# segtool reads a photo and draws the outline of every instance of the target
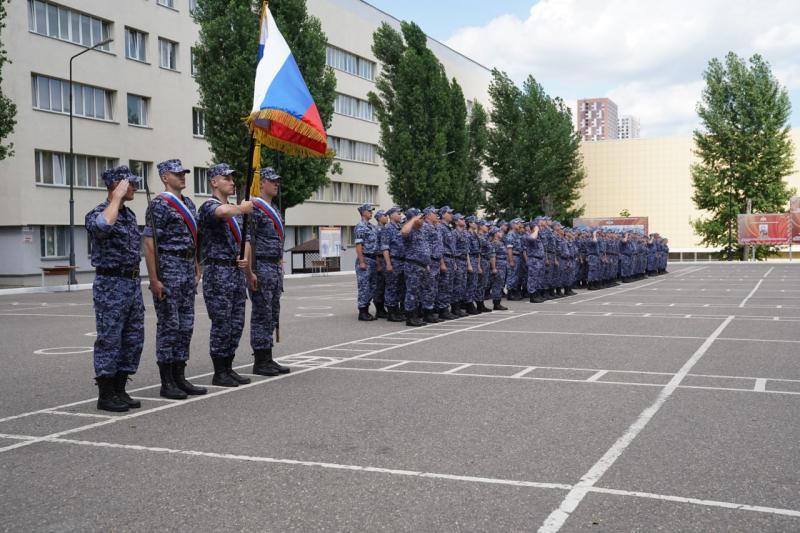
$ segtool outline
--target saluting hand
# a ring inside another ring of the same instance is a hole
[[[117,185],[114,189],[112,194],[112,198],[118,201],[123,199],[127,195],[129,183],[129,179],[122,179]]]

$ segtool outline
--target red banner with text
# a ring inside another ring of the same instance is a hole
[[[738,214],[738,243],[745,245],[772,245],[777,246],[788,245],[790,241],[790,221],[788,212],[778,214]]]
[[[800,196],[791,197],[790,204],[790,216],[792,228],[792,235],[791,239],[792,243],[800,243]]]

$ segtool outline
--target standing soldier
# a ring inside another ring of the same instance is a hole
[[[260,169],[260,196],[252,199],[251,238],[246,244],[246,255],[248,260],[246,270],[250,298],[252,303],[250,334],[251,347],[254,352],[253,374],[268,376],[289,373],[291,369],[281,365],[273,360],[273,332],[279,327],[280,309],[280,298],[283,291],[283,274],[282,265],[285,237],[283,221],[279,211],[272,203],[278,194],[281,177],[270,167]]]
[[[540,303],[544,302],[543,294],[544,290],[545,260],[545,250],[543,240],[540,236],[540,228],[544,223],[542,219],[538,217],[534,220],[531,233],[526,238],[526,245],[528,269],[527,278],[527,286],[530,303]]]
[[[491,240],[492,247],[490,253],[491,287],[491,296],[493,304],[493,310],[500,311],[504,311],[508,309],[501,304],[502,292],[506,277],[507,261],[506,248],[503,239],[503,232],[500,228],[494,227],[489,230],[488,236]]]
[[[404,241],[405,257],[404,271],[405,287],[404,307],[406,318],[406,325],[416,327],[425,325],[418,317],[418,309],[420,305],[424,287],[427,282],[427,275],[430,268],[431,256],[429,240],[423,232],[423,222],[421,213],[415,208],[411,208],[406,211],[407,220],[400,231]]]
[[[466,227],[466,223],[462,214],[457,213],[452,216],[456,228],[453,232],[455,261],[456,267],[453,276],[453,288],[451,308],[451,313],[459,317],[467,316],[466,304],[468,300],[466,296],[468,272],[472,271],[471,261],[469,255],[469,233]]]
[[[386,211],[389,220],[380,235],[380,247],[383,258],[385,270],[385,286],[384,301],[389,313],[388,320],[392,322],[401,322],[405,320],[401,308],[404,296],[403,285],[403,277],[405,254],[403,239],[400,233],[400,220],[402,216],[402,211],[400,207],[395,206]]]
[[[355,244],[357,256],[355,268],[357,281],[359,320],[364,321],[371,321],[376,318],[369,313],[369,307],[375,293],[376,283],[376,256],[378,252],[378,237],[376,229],[369,221],[372,216],[373,208],[371,204],[363,204],[357,208],[361,218],[354,230]]]
[[[453,300],[453,287],[457,269],[455,247],[455,238],[452,228],[449,226],[453,219],[453,210],[448,206],[443,206],[439,211],[440,222],[436,226],[443,248],[442,260],[447,268],[440,273],[435,308],[438,318],[442,320],[450,320],[458,318],[459,316],[450,312],[450,305]]]
[[[376,281],[374,297],[373,298],[376,310],[375,318],[388,318],[388,314],[385,305],[385,266],[382,251],[380,247],[381,239],[381,235],[387,224],[388,217],[383,210],[378,210],[374,216],[377,223],[376,231],[377,237],[376,262]]]
[[[191,171],[184,168],[179,159],[171,159],[158,163],[159,174],[166,190],[152,200],[147,210],[144,245],[146,263],[157,316],[156,355],[160,373],[161,383],[160,396],[172,399],[186,399],[188,395],[201,395],[207,392],[206,388],[197,387],[186,380],[185,374],[194,322],[194,304],[196,289],[201,273],[196,257],[197,233],[196,210],[192,200],[181,194],[186,185],[186,174]]]
[[[468,224],[468,253],[471,266],[467,273],[466,291],[464,309],[469,315],[474,315],[479,313],[475,303],[479,279],[482,272],[481,268],[480,241],[478,235],[478,218],[474,215],[469,215],[465,220]]]
[[[247,264],[247,260],[238,260],[242,238],[241,225],[241,215],[252,213],[252,202],[244,201],[238,206],[227,203],[229,196],[234,194],[235,185],[232,176],[235,171],[223,162],[208,169],[209,183],[213,197],[201,205],[198,216],[199,231],[201,246],[200,252],[205,266],[203,278],[203,292],[206,309],[211,320],[210,341],[210,355],[214,366],[213,385],[229,387],[250,383],[250,379],[241,376],[233,370],[233,360],[240,341],[245,319],[246,283],[244,271]]]
[[[504,240],[506,248],[507,264],[507,274],[506,281],[509,301],[514,301],[522,299],[518,289],[519,282],[518,278],[520,257],[519,244],[519,235],[517,230],[521,221],[520,219],[516,218],[510,221],[510,229],[504,236]]]
[[[85,226],[92,242],[91,263],[96,269],[96,275],[93,285],[93,301],[95,310],[97,336],[94,346],[94,367],[99,393],[97,409],[116,412],[122,412],[142,406],[140,401],[132,399],[124,390],[129,375],[135,374],[139,365],[144,339],[144,311],[139,274],[141,236],[135,214],[123,204],[132,200],[141,178],[132,174],[126,165],[103,171],[102,178],[108,190],[107,199],[87,214],[85,218]]]
[[[424,220],[422,231],[428,241],[431,259],[431,265],[427,272],[426,282],[423,286],[422,298],[423,316],[423,321],[427,323],[437,323],[441,321],[438,317],[435,307],[438,291],[438,281],[441,274],[446,274],[447,270],[443,257],[444,248],[442,240],[437,228],[439,221],[438,210],[430,205],[423,210]]]
[[[491,279],[491,274],[489,262],[489,256],[493,246],[489,240],[488,235],[488,231],[489,227],[487,221],[480,219],[478,237],[479,237],[481,262],[479,279],[477,292],[475,296],[476,311],[480,313],[493,311],[485,306],[484,300],[491,296],[489,295]]]

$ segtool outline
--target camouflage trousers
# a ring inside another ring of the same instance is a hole
[[[158,362],[169,363],[188,360],[194,322],[194,306],[196,286],[195,279],[195,264],[194,259],[185,259],[162,254],[160,258],[160,269],[161,281],[165,288],[166,296],[160,301],[154,301],[157,318],[156,347],[156,357]]]
[[[280,298],[283,291],[283,273],[280,265],[264,261],[256,262],[256,274],[258,281],[257,290],[249,290],[252,307],[250,327],[250,339],[251,347],[254,351],[273,348],[273,332],[279,324],[280,312]]]
[[[478,268],[479,260],[473,258],[471,259],[472,265],[472,272],[467,272],[466,277],[466,286],[463,301],[474,301],[477,293],[477,286],[479,278]]]
[[[376,259],[376,272],[375,276],[376,280],[375,289],[373,299],[376,305],[383,305],[385,300],[386,274],[384,260],[382,256]]]
[[[438,284],[440,275],[439,264],[439,260],[433,260],[426,274],[425,282],[422,289],[422,308],[429,310],[434,309],[437,297],[439,285]]]
[[[203,276],[203,292],[205,304],[211,322],[209,350],[211,358],[234,356],[240,341],[245,321],[246,283],[244,274],[238,267],[212,264],[205,268]]]
[[[544,259],[529,256],[527,263],[528,263],[527,274],[527,289],[529,293],[533,294],[534,292],[545,288],[544,278],[545,272],[545,266]]]
[[[393,272],[384,272],[385,280],[384,302],[386,306],[395,306],[400,304],[404,296],[403,284],[404,270],[405,266],[403,260],[393,258],[392,262]]]
[[[405,311],[415,311],[418,305],[421,304],[424,288],[427,283],[428,270],[430,267],[425,266],[406,260],[404,267],[405,293],[404,304]]]
[[[496,261],[496,273],[491,273],[491,298],[494,300],[502,298],[502,294],[505,278],[506,280],[508,266],[506,261]]]
[[[366,266],[365,270],[360,269],[357,258],[355,264],[355,268],[358,294],[357,299],[359,309],[360,308],[369,306],[374,297],[376,288],[376,261],[374,258],[366,257],[364,259]]]
[[[93,299],[96,318],[96,327],[97,335],[94,345],[94,367],[96,376],[113,376],[118,372],[133,374],[138,370],[144,339],[144,309],[140,281],[116,277],[97,275],[93,285]]]
[[[440,309],[449,306],[452,300],[453,286],[456,271],[456,263],[454,259],[445,257],[444,259],[447,270],[444,272],[439,272],[437,293],[435,303],[435,308]]]
[[[466,300],[467,274],[467,265],[466,258],[458,258],[454,261],[456,265],[456,270],[453,274],[453,278],[451,300],[452,303],[458,303]]]
[[[517,255],[513,255],[514,264],[513,266],[509,263],[507,263],[506,286],[509,291],[517,289],[519,285],[520,281],[519,277],[521,264],[521,256]]]

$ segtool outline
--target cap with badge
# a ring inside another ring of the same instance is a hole
[[[438,216],[438,209],[433,206],[429,206],[425,208],[424,207],[423,214],[426,216],[430,214],[437,214]]]
[[[374,218],[377,220],[386,215],[386,212],[382,210],[378,210],[376,213],[375,211]]]
[[[228,165],[229,164],[224,163],[220,163],[209,167],[207,174],[210,179],[217,176],[229,176],[237,172]]]
[[[393,206],[387,210],[386,213],[387,216],[391,216],[392,214],[400,212],[400,213],[404,210],[398,206]]]
[[[411,218],[418,216],[421,214],[419,209],[415,208],[410,208],[405,211],[406,217],[410,219]]]
[[[439,217],[443,216],[447,213],[453,213],[454,211],[453,209],[448,206],[442,206],[438,211]]]
[[[102,179],[106,186],[110,186],[115,182],[127,179],[131,184],[137,184],[143,181],[141,177],[133,174],[130,170],[128,166],[123,165],[114,167],[105,170],[102,174]]]
[[[465,217],[460,213],[455,213],[453,216],[453,220],[456,222],[463,220],[464,220]]]
[[[365,212],[369,211],[369,212],[373,211],[373,207],[372,204],[366,203],[361,205],[357,208],[357,209],[360,214],[362,214]]]
[[[259,172],[261,180],[276,181],[281,181],[281,176],[271,167],[265,167],[261,168]]]
[[[466,222],[471,224],[476,223],[477,223],[477,217],[474,215],[470,215],[465,218]]]
[[[183,167],[180,159],[171,159],[160,162],[157,166],[160,177],[167,173],[179,174],[183,174],[190,173],[191,171]]]

